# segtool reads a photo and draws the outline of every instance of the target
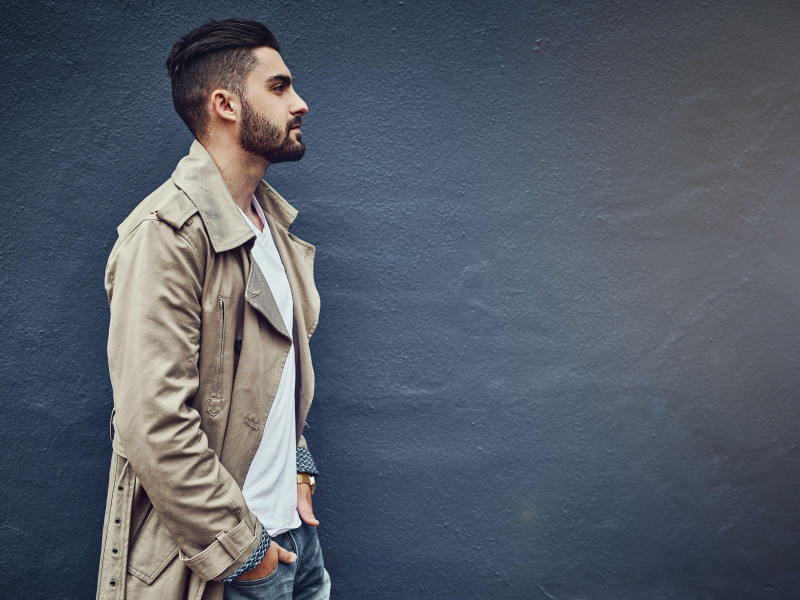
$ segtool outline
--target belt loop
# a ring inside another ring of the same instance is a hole
[[[242,551],[236,547],[229,537],[226,532],[219,532],[216,536],[216,538],[229,554],[232,558],[236,559],[240,555]]]

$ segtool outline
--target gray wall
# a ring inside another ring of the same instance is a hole
[[[105,362],[107,307],[101,280],[118,221],[169,175],[191,140],[172,108],[163,62],[174,40],[210,17],[242,16],[264,20],[275,31],[311,113],[303,122],[308,156],[300,163],[272,167],[267,179],[301,210],[295,232],[318,246],[316,274],[323,301],[322,321],[312,341],[319,384],[308,436],[323,474],[315,504],[336,599],[722,599],[799,598],[798,559],[800,296],[800,6],[795,2],[386,1],[242,2],[6,2],[2,25],[2,294],[0,563],[4,565],[3,598],[88,598],[94,591],[109,449],[107,426],[111,397]]]

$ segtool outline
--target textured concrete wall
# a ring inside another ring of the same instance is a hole
[[[274,29],[310,111],[303,124],[308,153],[303,162],[271,168],[267,179],[302,211],[295,230],[318,247],[317,274],[324,312],[313,341],[319,385],[308,436],[323,474],[315,501],[336,598],[678,599],[800,598],[798,575],[800,268],[800,7],[796,2],[446,1],[202,2],[6,2],[2,30],[2,279],[1,560],[4,570],[3,598],[88,598],[94,591],[109,449],[107,426],[111,397],[105,363],[107,308],[101,280],[117,224],[137,202],[168,177],[191,140],[172,108],[163,62],[174,40],[209,17],[241,16],[262,19]]]

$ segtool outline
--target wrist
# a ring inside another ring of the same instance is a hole
[[[249,558],[232,574],[220,581],[226,582],[230,582],[247,572],[252,570],[260,564],[269,550],[271,543],[271,539],[265,527],[262,527],[261,537],[257,546]]]
[[[307,473],[303,473],[299,472],[297,475],[297,484],[307,484],[310,486],[311,494],[313,495],[316,489],[316,485],[314,476]]]

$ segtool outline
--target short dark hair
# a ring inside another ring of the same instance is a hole
[[[174,45],[165,64],[171,79],[173,103],[176,111],[195,137],[199,139],[207,133],[208,119],[206,108],[207,94],[215,88],[220,87],[245,97],[247,76],[258,63],[253,50],[260,47],[269,47],[280,53],[280,46],[271,32],[261,22],[232,18],[219,21],[211,21],[190,32]]]

